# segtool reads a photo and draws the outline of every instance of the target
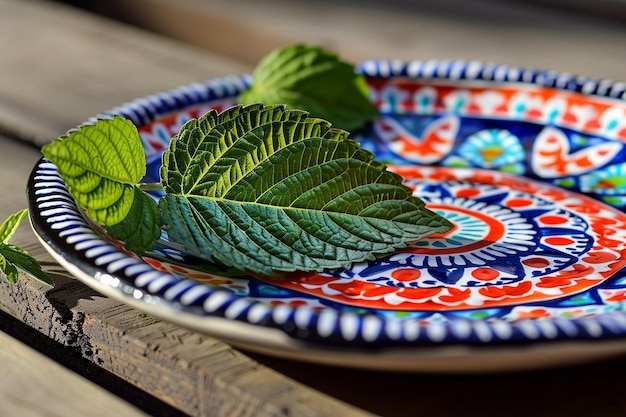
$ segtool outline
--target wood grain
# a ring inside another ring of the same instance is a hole
[[[0,289],[0,308],[100,367],[168,404],[192,416],[288,416],[293,415],[316,416],[342,415],[349,416],[364,416],[368,414],[308,388],[273,371],[219,341],[158,320],[101,296],[52,266],[52,273],[56,283],[55,288],[51,289],[25,276],[15,285],[1,284]],[[39,259],[46,259],[47,255],[41,252],[42,248],[32,245],[25,248]]]
[[[315,416],[364,416],[369,414],[294,381],[262,365],[220,341],[153,318],[100,295],[67,274],[39,244],[27,226],[23,224],[12,241],[26,250],[43,263],[56,282],[54,289],[23,274],[17,285],[9,285],[4,277],[0,278],[0,309],[97,366],[179,410],[193,416],[287,416],[292,415]],[[3,202],[0,206],[0,220],[26,206],[24,188],[29,173],[39,156],[38,151],[30,146],[0,137],[0,179],[3,185]],[[28,384],[28,375],[24,376],[23,384]],[[24,391],[24,402],[30,394]],[[37,385],[30,385],[31,390],[37,390]]]
[[[224,75],[249,71],[249,66],[230,59],[110,21],[54,3],[30,0],[0,0],[0,129],[6,133],[33,140],[39,144],[48,142],[92,116],[133,99],[189,83]]]
[[[626,81],[626,55],[622,52],[626,34],[626,26],[623,21],[606,19],[586,13],[578,13],[522,1],[462,0],[394,0],[382,2],[373,0],[265,0],[261,2],[253,0],[181,0],[174,2],[166,0],[110,0],[105,3],[94,2],[96,9],[113,17],[221,54],[254,65],[272,49],[297,42],[317,44],[335,50],[343,57],[353,62],[369,59],[427,60],[431,59],[472,60],[566,72],[589,77]],[[612,9],[624,11],[624,6],[614,2]]]
[[[0,362],[2,366],[2,377],[0,381],[0,391],[3,397],[0,406],[1,415],[27,417],[33,416],[46,417],[73,415],[106,416],[116,415],[132,417],[147,416],[134,407],[100,388],[96,385],[68,370],[3,332],[0,332]],[[87,401],[76,401],[77,398],[89,399]],[[25,398],[24,392],[30,394]]]

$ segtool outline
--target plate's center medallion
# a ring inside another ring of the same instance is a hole
[[[590,289],[612,276],[624,266],[623,255],[626,250],[626,215],[587,197],[534,181],[502,173],[463,169],[411,167],[394,167],[395,171],[404,176],[408,185],[435,210],[451,221],[455,227],[444,235],[431,236],[376,261],[357,264],[351,269],[319,274],[292,273],[282,280],[270,281],[274,285],[356,307],[411,310],[451,310],[485,308],[553,300]]]

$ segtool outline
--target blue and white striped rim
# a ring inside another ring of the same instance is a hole
[[[525,68],[472,61],[437,61],[433,60],[404,62],[396,61],[371,60],[360,63],[356,68],[357,72],[369,77],[402,77],[426,79],[443,79],[451,81],[481,81],[522,83],[604,97],[619,99],[626,99],[626,82],[615,82],[611,80],[598,80],[556,71],[541,71],[529,68]]]
[[[295,338],[306,341],[355,346],[421,346],[464,343],[470,344],[518,343],[557,340],[607,339],[626,335],[626,314],[618,311],[591,318],[531,320],[511,323],[502,320],[486,322],[461,319],[423,325],[414,320],[405,320],[329,310],[315,312],[310,307],[270,306],[225,291],[217,290],[194,281],[158,271],[142,261],[128,255],[102,238],[85,219],[67,190],[54,165],[43,158],[33,170],[28,185],[31,222],[36,233],[56,254],[102,285],[109,286],[122,301],[131,297],[141,303],[162,309],[165,317],[183,313],[198,317],[215,317],[251,324],[261,329],[278,329]],[[436,78],[450,80],[472,80],[525,83],[620,99],[626,99],[626,84],[592,80],[561,73],[460,61],[415,61],[406,63],[395,61],[367,61],[357,66],[357,70],[368,77]],[[235,76],[190,85],[139,99],[111,110],[85,122],[89,124],[97,119],[120,115],[129,119],[139,126],[178,110],[216,100],[235,97],[249,85],[251,76]],[[212,332],[208,324],[204,331]]]

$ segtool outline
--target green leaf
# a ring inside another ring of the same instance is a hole
[[[0,258],[3,260],[0,263],[2,270],[7,276],[8,281],[13,283],[17,282],[18,276],[16,267],[32,275],[38,279],[51,285],[53,285],[53,280],[43,271],[39,262],[22,249],[14,245],[4,244],[0,244]]]
[[[145,152],[136,126],[129,120],[116,116],[112,119],[102,119],[91,125],[85,125],[43,148],[41,153],[56,165],[71,194],[79,206],[85,209],[92,219],[107,228],[107,232],[114,238],[124,241],[127,249],[139,253],[153,247],[160,235],[161,220],[156,203],[136,186],[145,174],[146,170]]]
[[[0,251],[0,269],[5,275],[8,281],[13,284],[17,283],[19,279],[19,274],[17,268],[3,256]]]
[[[334,126],[348,130],[358,129],[379,115],[376,107],[370,102],[366,82],[363,76],[355,73],[353,66],[340,60],[338,56],[318,47],[302,45],[293,45],[288,47],[274,51],[261,60],[254,72],[254,80],[249,89],[240,95],[240,101],[246,105],[254,103],[275,104],[283,104],[289,108],[306,110],[313,116],[329,120]]]
[[[130,120],[117,116],[112,119],[98,120],[96,124],[83,126],[56,141],[42,148],[42,154],[56,165],[70,192],[80,206],[86,209],[90,217],[102,225],[109,226],[121,222],[127,215],[133,205],[136,195],[134,187],[145,174],[146,170],[145,154],[136,128]]]
[[[169,150],[164,155],[161,176],[166,195],[159,203],[170,240],[184,245],[189,252],[207,259],[216,259],[227,265],[263,274],[271,274],[275,271],[309,270],[348,267],[354,262],[375,258],[373,253],[386,253],[430,234],[448,231],[450,223],[425,208],[423,202],[411,194],[411,190],[402,184],[402,178],[374,160],[374,155],[347,138],[347,132],[331,128],[327,121],[307,117],[305,112],[284,110],[283,106],[255,106],[237,107],[219,115],[213,111],[199,119],[190,120],[172,140]]]
[[[28,212],[27,208],[13,214],[6,219],[0,227],[0,269],[5,275],[10,283],[17,283],[19,276],[17,268],[21,269],[41,280],[51,285],[54,284],[52,280],[42,269],[40,264],[24,250],[14,245],[8,243],[11,237],[13,237],[17,229]]]
[[[12,238],[16,231],[19,226],[28,213],[27,208],[13,214],[6,219],[0,227],[0,242],[6,244]]]
[[[130,212],[120,223],[107,227],[107,232],[112,236],[125,242],[126,249],[138,253],[142,253],[149,249],[153,249],[156,245],[156,243],[161,234],[161,229],[162,222],[160,213],[156,202],[151,197],[135,187],[135,197]]]

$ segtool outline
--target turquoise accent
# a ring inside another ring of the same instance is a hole
[[[590,305],[597,304],[597,301],[593,299],[593,298],[589,292],[585,292],[566,299],[556,304],[559,307],[570,307],[575,306]]]

